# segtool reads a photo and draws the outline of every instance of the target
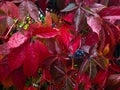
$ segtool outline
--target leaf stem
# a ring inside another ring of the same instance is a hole
[[[15,25],[18,20],[18,18],[15,23],[12,24],[12,25],[5,36],[5,40],[9,34],[10,33],[12,29]]]

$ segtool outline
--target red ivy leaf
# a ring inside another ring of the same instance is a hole
[[[67,25],[63,25],[60,30],[60,35],[56,38],[58,38],[58,40],[62,46],[64,46],[67,50],[73,37],[73,35],[68,31],[72,28],[67,27]]]
[[[101,10],[100,14],[102,18],[103,17],[105,19],[107,19],[112,23],[116,22],[115,21],[120,19],[120,7],[112,6],[114,7],[103,8],[105,9]]]
[[[9,49],[10,48],[14,48],[18,47],[24,43],[27,39],[27,36],[24,34],[28,34],[26,32],[23,34],[22,32],[18,32],[12,35],[12,36],[7,43]]]
[[[74,16],[74,14],[73,13],[69,13],[69,14],[63,17],[63,20],[68,21],[66,22],[72,23]]]
[[[72,41],[69,47],[72,54],[73,53],[81,46],[81,37],[77,37],[73,40],[73,43]]]
[[[24,65],[23,66],[25,75],[28,76],[34,76],[36,74],[38,67],[39,54],[41,47],[40,48],[41,43],[39,41],[35,40],[35,41],[28,44],[26,48],[26,55],[25,53],[26,57],[24,61]]]
[[[58,31],[57,30],[50,27],[40,27],[36,29],[35,29],[33,33],[35,33],[33,34],[41,38],[50,38],[55,37],[58,33]]]
[[[101,25],[100,20],[98,17],[89,16],[88,18],[87,16],[87,22],[90,27],[91,27],[93,32],[97,33],[98,37],[101,29]]]
[[[15,18],[19,17],[18,16],[18,8],[14,3],[7,1],[0,7],[8,16]]]
[[[25,18],[27,16],[28,12],[32,18],[37,21],[38,21],[39,15],[38,10],[35,4],[31,1],[23,1],[19,6],[19,12],[20,18]]]
[[[8,56],[8,64],[10,68],[11,72],[12,71],[18,68],[22,65],[25,58],[25,56],[26,52],[25,54],[26,49],[24,48],[26,48],[26,44],[21,45],[20,47],[16,48],[13,49]]]

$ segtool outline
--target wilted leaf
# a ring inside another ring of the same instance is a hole
[[[74,4],[76,3],[71,3],[62,10],[60,11],[62,12],[66,12],[71,11],[76,9],[78,7]]]
[[[50,27],[52,26],[52,20],[50,12],[46,12],[45,20],[45,24]]]
[[[110,49],[109,44],[107,44],[104,49],[103,51],[103,55],[107,55],[109,53]]]

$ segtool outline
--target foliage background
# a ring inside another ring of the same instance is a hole
[[[1,0],[0,3],[0,74],[1,90],[114,90],[120,90],[120,0]]]

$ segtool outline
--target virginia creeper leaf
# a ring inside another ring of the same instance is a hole
[[[93,32],[97,33],[98,37],[99,36],[101,29],[101,25],[99,17],[96,17],[90,16],[88,17],[87,18],[87,22],[90,27],[91,27]]]
[[[41,42],[37,41],[38,40],[34,40],[34,42],[28,43],[27,47],[26,48],[26,54],[25,54],[27,57],[26,56],[23,64],[25,64],[23,66],[24,70],[24,74],[27,76],[32,76],[36,75],[38,67],[39,61],[38,63],[39,57],[40,52],[39,54],[41,48],[40,44],[41,46]]]
[[[19,12],[20,18],[24,19],[29,13],[31,17],[36,21],[38,21],[39,15],[38,10],[35,4],[31,1],[23,1],[19,6]]]
[[[16,32],[18,33],[13,34],[11,38],[10,37],[8,43],[7,41],[8,47],[9,48],[14,48],[18,47],[24,43],[27,39],[27,32],[24,33],[24,34],[20,32]]]
[[[12,71],[18,68],[22,65],[24,60],[25,60],[26,50],[25,51],[26,45],[26,43],[24,44],[19,47],[12,49],[10,53],[8,55],[8,64],[10,68],[11,72]]]
[[[41,38],[50,38],[55,37],[58,33],[59,32],[55,29],[50,27],[41,27],[34,30],[34,35],[35,35]]]
[[[18,18],[18,8],[14,3],[7,1],[0,7],[8,16],[9,16],[13,18]]]

